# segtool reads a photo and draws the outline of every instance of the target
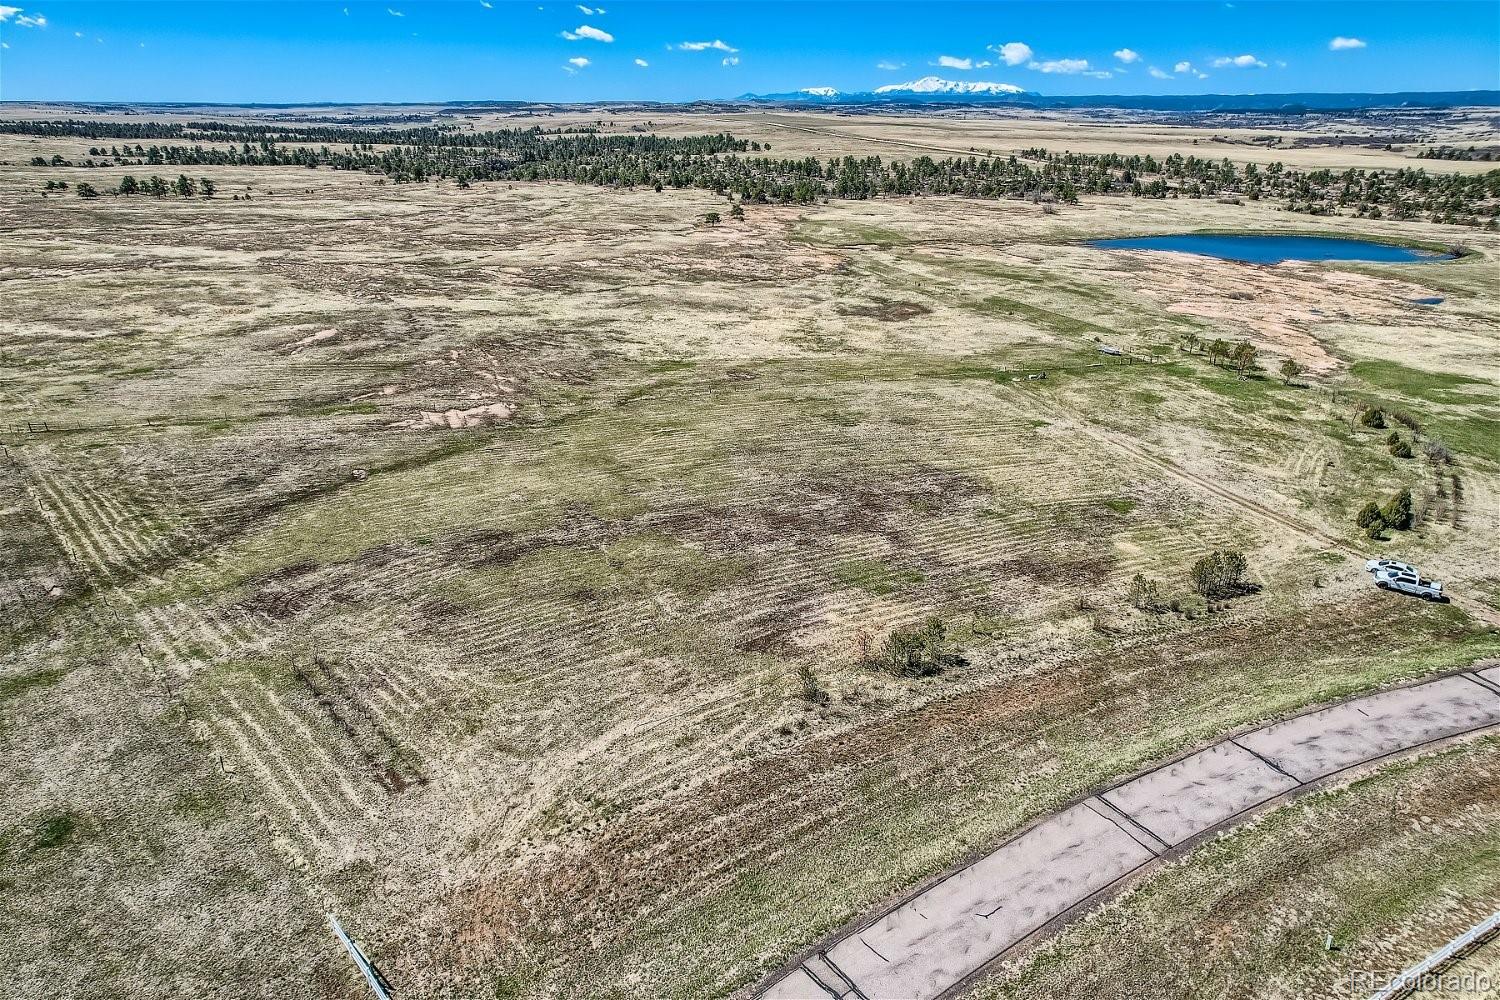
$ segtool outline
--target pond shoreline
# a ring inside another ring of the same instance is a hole
[[[1185,233],[1181,234],[1101,239],[1085,242],[1086,246],[1100,249],[1145,250],[1187,253],[1248,264],[1274,265],[1290,261],[1305,262],[1349,262],[1402,264],[1445,262],[1460,259],[1460,255],[1365,239],[1345,237],[1275,234]]]

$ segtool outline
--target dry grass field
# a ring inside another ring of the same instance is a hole
[[[1500,654],[1500,236],[1424,223],[1300,217],[1263,204],[1088,197],[1077,207],[925,197],[747,209],[745,221],[700,222],[726,201],[705,191],[614,190],[557,183],[383,185],[362,174],[270,168],[201,168],[220,188],[214,199],[42,196],[50,178],[113,185],[124,171],[22,166],[41,150],[75,156],[78,143],[0,139],[0,443],[0,775],[0,956],[15,996],[357,997],[365,989],[322,921],[335,911],[403,997],[713,997],[741,991],[822,933],[1082,791],[1215,734],[1304,705]],[[1399,966],[1431,943],[1410,925],[1452,892],[1471,905],[1497,891],[1473,869],[1495,849],[1494,747],[1483,742],[1280,814],[1167,870],[1118,907],[1165,936],[1164,900],[1191,899],[1198,934],[1297,904],[1294,879],[1250,901],[1203,896],[1194,880],[1209,869],[1246,893],[1286,842],[1337,874],[1317,911]],[[1194,257],[1093,250],[1085,238],[1199,230],[1314,232],[1473,248],[1449,263],[1254,267]],[[1433,810],[1444,836],[1346,844],[1327,825],[1360,796],[1438,795],[1448,779],[1471,797]],[[944,621],[966,661],[929,678],[897,678],[860,664],[860,644],[933,615]],[[1113,952],[1098,923],[1067,933],[1035,968],[992,983],[993,996],[1052,996],[1051,971],[1105,953],[1150,972],[1149,937]],[[1357,871],[1440,853],[1465,877],[1404,884],[1400,910],[1366,915]],[[1409,412],[1456,454],[1451,467],[1397,457],[1356,417],[1368,404]],[[1373,590],[1356,551],[1405,556],[1446,581],[1456,603],[1437,607]],[[1189,566],[1212,548],[1243,549],[1259,591],[1210,608],[1190,590]],[[1321,989],[1303,921],[1234,968],[1260,968],[1299,947],[1285,995]],[[1419,525],[1385,543],[1366,540],[1354,512],[1409,486]],[[1181,347],[1185,335],[1256,343],[1263,372],[1248,381]],[[1068,138],[900,124],[954,145],[1061,144]],[[788,142],[884,154],[863,121],[820,137],[764,123]],[[1135,573],[1155,578],[1180,610],[1137,611],[1125,597]],[[723,116],[683,117],[680,133],[749,129]],[[1285,356],[1308,368],[1289,386],[1274,372]]]

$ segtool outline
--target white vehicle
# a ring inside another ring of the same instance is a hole
[[[1375,571],[1374,577],[1377,587],[1418,597],[1431,601],[1446,602],[1441,582],[1421,578],[1417,573],[1385,569]]]
[[[1415,566],[1389,558],[1377,558],[1366,561],[1365,568],[1367,572],[1375,573],[1381,570],[1388,570],[1416,575],[1420,574]]]

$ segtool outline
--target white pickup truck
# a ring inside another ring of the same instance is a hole
[[[1381,589],[1399,592],[1436,602],[1446,602],[1441,582],[1424,579],[1412,569],[1378,568],[1374,573],[1375,584]]]

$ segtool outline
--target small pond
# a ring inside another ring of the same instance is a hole
[[[1090,246],[1107,249],[1151,250],[1183,252],[1254,264],[1277,264],[1287,261],[1355,261],[1389,263],[1409,263],[1451,260],[1450,254],[1355,239],[1304,236],[1260,235],[1184,234],[1091,241]]]

